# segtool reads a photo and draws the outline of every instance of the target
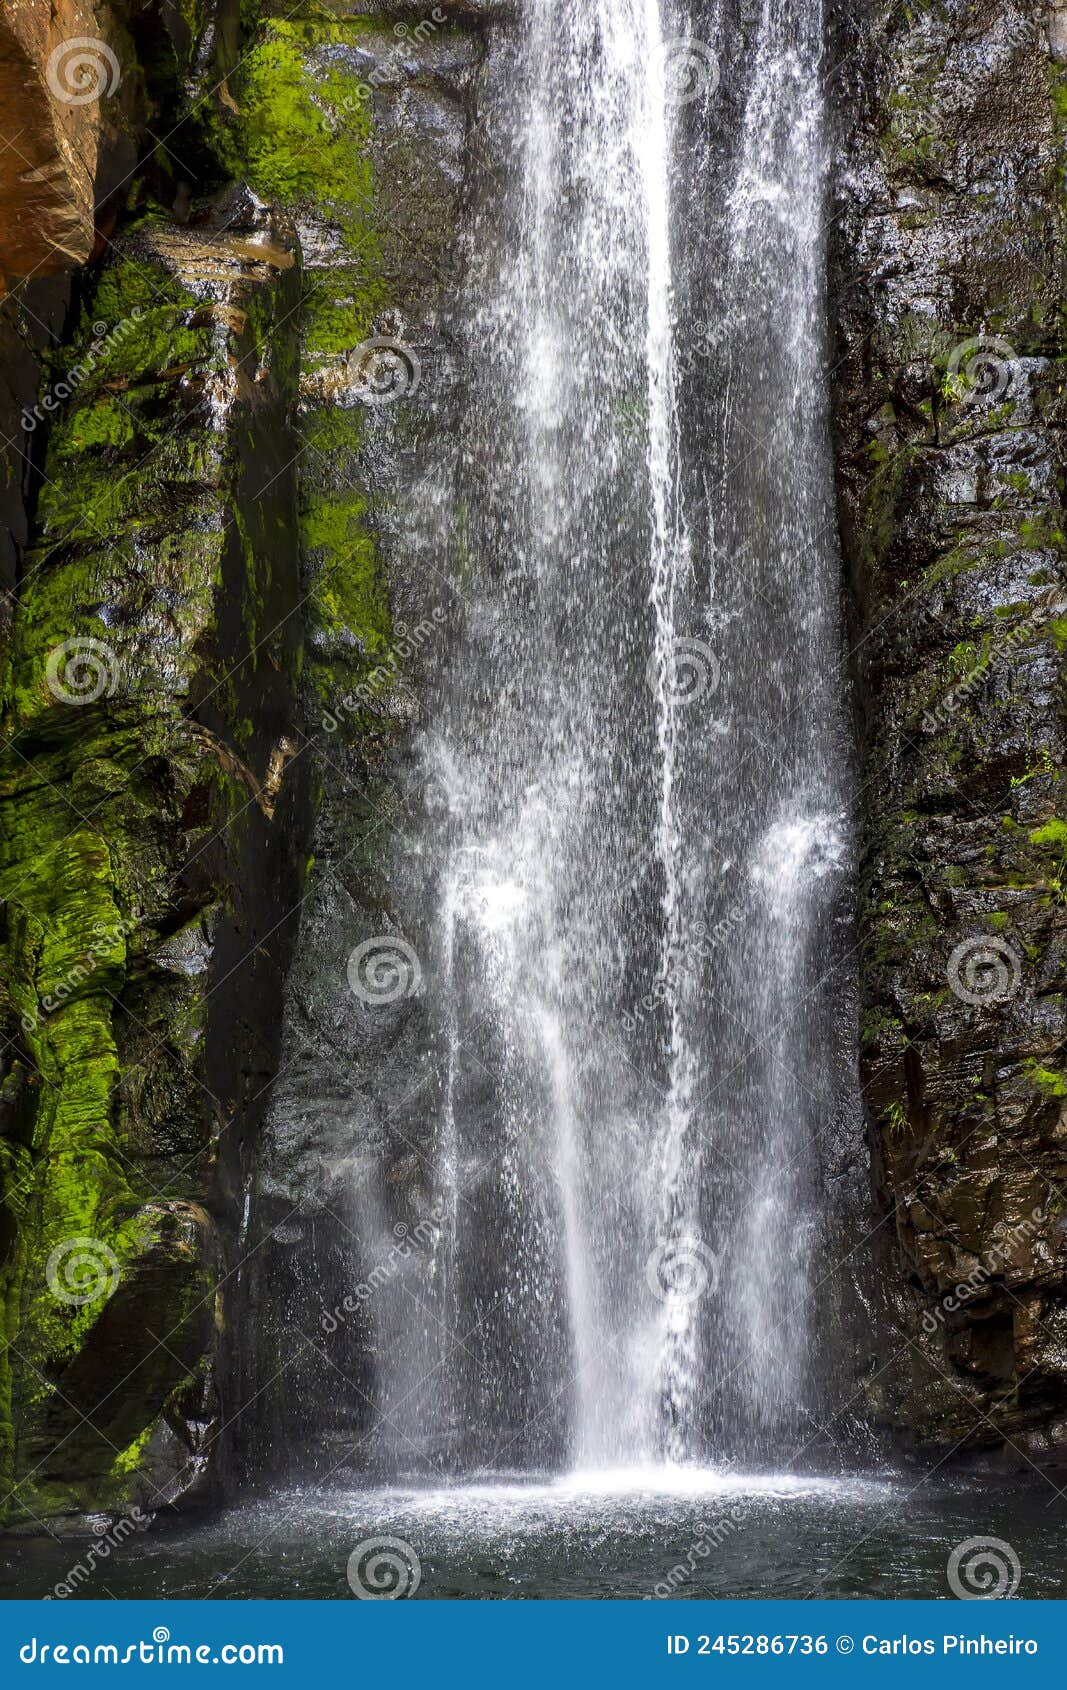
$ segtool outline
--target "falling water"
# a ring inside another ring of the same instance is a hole
[[[820,272],[823,175],[817,0],[768,0],[743,52],[711,4],[686,17],[660,0],[533,0],[490,71],[489,128],[498,157],[474,218],[469,293],[481,308],[456,330],[469,378],[460,469],[444,501],[441,542],[464,520],[452,578],[463,615],[437,657],[415,783],[426,817],[418,854],[431,867],[422,940],[434,1083],[423,1170],[439,1222],[417,1320],[397,1297],[379,1300],[378,1388],[389,1461],[501,1470],[781,1458],[818,1412],[818,1370],[811,1359],[812,1262],[820,1211],[819,1132],[839,1101],[842,1054],[819,967],[847,865],[834,545],[823,402]]]

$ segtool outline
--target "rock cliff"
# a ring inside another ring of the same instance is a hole
[[[0,1496],[7,1521],[30,1531],[53,1518],[206,1504],[267,1462],[330,1470],[329,1436],[366,1428],[367,1335],[346,1307],[364,1156],[377,1158],[417,1219],[418,1181],[401,1129],[421,1108],[403,1004],[390,1028],[396,1075],[388,1110],[365,1086],[370,1028],[347,986],[346,959],[365,936],[391,930],[422,644],[448,624],[452,588],[434,572],[432,513],[410,497],[414,479],[448,504],[465,380],[456,323],[478,274],[468,263],[493,165],[478,92],[506,70],[515,7],[492,0],[345,0],[239,11],[231,0],[39,7],[0,3],[2,452],[0,739],[0,1285]],[[828,72],[840,129],[830,236],[834,420],[861,781],[861,1049],[876,1184],[877,1358],[863,1384],[868,1415],[890,1438],[947,1456],[992,1450],[1039,1463],[1067,1451],[1066,1028],[1067,881],[1063,306],[1067,8],[1040,0],[867,1],[834,12]]]
[[[1060,4],[935,1],[912,6],[874,4],[838,13],[832,78],[843,123],[832,236],[838,484],[862,759],[862,1061],[881,1209],[876,1220],[888,1341],[869,1391],[882,1423],[944,1454],[989,1447],[1018,1460],[1062,1458],[1067,1440],[1067,1300],[1064,1211],[1067,1082],[1064,918],[1067,596],[1064,524],[1064,236],[1065,12]]]

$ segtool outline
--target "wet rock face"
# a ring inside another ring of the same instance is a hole
[[[856,708],[862,754],[862,1067],[876,1157],[887,1346],[869,1390],[881,1421],[938,1450],[1002,1449],[1010,1457],[1067,1457],[1067,1210],[1067,976],[1067,568],[1064,513],[1063,263],[1064,259],[1064,16],[1060,5],[935,2],[914,8],[874,3],[837,12],[834,73],[841,106],[860,118],[839,146],[838,199],[831,233],[839,506],[849,579]]]
[[[377,858],[398,806],[396,754],[415,707],[410,675],[421,589],[390,569],[413,449],[442,428],[452,367],[440,310],[458,278],[455,259],[482,20],[498,7],[452,0],[432,9],[401,4],[252,19],[238,54],[234,6],[227,1],[96,18],[179,160],[141,162],[87,269],[18,285],[1,325],[12,353],[5,434],[18,440],[9,492],[0,865],[4,958],[0,1248],[8,1342],[0,1352],[0,1461],[9,1517],[25,1530],[55,1516],[188,1505],[217,1497],[234,1464],[278,1457],[257,1445],[244,1403],[260,1399],[284,1449],[299,1447],[311,1381],[338,1400],[335,1367],[303,1352],[316,1328],[346,1207],[322,1205],[322,1172],[343,1164],[331,1192],[350,1205],[361,1052],[344,961],[361,936],[389,924]],[[99,212],[116,176],[104,107],[93,188]],[[300,912],[305,922],[282,1055],[280,997]],[[311,809],[318,807],[313,879],[306,889]],[[273,1082],[271,1132],[260,1131]]]
[[[146,222],[116,246],[71,344],[85,374],[50,429],[32,547],[4,659],[0,826],[5,1064],[0,1162],[4,1178],[4,1488],[13,1522],[137,1505],[145,1512],[215,1494],[231,1362],[240,1231],[256,1133],[277,1059],[277,1016],[299,896],[305,802],[298,775],[287,774],[301,642],[291,415],[297,370],[285,327],[300,297],[293,234],[260,209],[220,230],[208,210],[198,225]]]
[[[489,5],[446,3],[438,6],[339,7],[333,25],[316,22],[282,37],[268,25],[260,57],[248,60],[249,91],[257,90],[268,52],[293,51],[287,74],[305,112],[304,78],[312,78],[327,128],[314,175],[284,187],[300,236],[305,278],[299,410],[301,537],[308,594],[306,684],[308,751],[319,799],[311,869],[288,992],[284,1045],[261,1154],[251,1233],[255,1254],[249,1294],[264,1344],[247,1386],[258,1407],[242,1429],[253,1464],[321,1472],[365,1460],[371,1332],[357,1282],[397,1246],[394,1222],[419,1223],[420,1172],[410,1117],[426,1107],[418,1069],[419,1004],[401,992],[392,1020],[359,1000],[348,963],[358,946],[396,935],[396,862],[405,829],[405,752],[419,708],[419,651],[442,634],[449,591],[434,568],[432,543],[418,544],[435,480],[447,501],[450,455],[459,449],[454,317],[466,310],[461,234],[466,225],[471,154],[477,143],[477,95],[487,50]],[[384,1157],[398,1201],[397,1214],[380,1215],[368,1195]],[[391,1094],[384,1099],[370,1087],[385,1042],[389,1049]],[[365,160],[358,176],[341,165],[347,143]],[[272,160],[258,159],[261,183],[270,179]]]
[[[0,68],[23,88],[3,122],[33,107],[32,138],[50,122],[57,158],[15,182],[17,214],[3,220],[11,295],[2,304],[4,479],[0,669],[0,1023],[0,1282],[5,1313],[0,1351],[0,1513],[21,1530],[55,1517],[185,1506],[217,1497],[229,1454],[224,1421],[235,1400],[240,1264],[254,1146],[276,1064],[280,1006],[306,853],[308,782],[294,761],[302,633],[292,416],[296,405],[300,257],[294,229],[239,183],[228,185],[225,72],[237,45],[231,1],[182,7],[151,6],[4,10]],[[48,195],[55,189],[78,229],[78,240],[59,240]],[[140,153],[147,121],[172,137],[175,154]],[[63,176],[64,139],[77,131],[76,174]]]

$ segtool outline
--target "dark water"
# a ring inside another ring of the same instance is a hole
[[[973,1538],[997,1540],[992,1563],[979,1557],[972,1577],[1019,1562],[1015,1593],[1021,1598],[1067,1598],[1063,1550],[1065,1497],[1043,1479],[942,1483],[919,1474],[891,1479],[717,1476],[689,1473],[669,1492],[664,1477],[608,1475],[552,1483],[472,1486],[445,1490],[287,1491],[231,1510],[196,1529],[130,1536],[75,1583],[74,1596],[98,1598],[353,1598],[346,1571],[356,1545],[392,1540],[376,1570],[389,1590],[420,1568],[415,1599],[880,1598],[956,1599],[947,1574],[952,1551]],[[0,1552],[0,1592],[5,1597],[44,1597],[87,1556],[86,1541],[7,1540]],[[362,1551],[361,1577],[374,1577],[374,1551]]]

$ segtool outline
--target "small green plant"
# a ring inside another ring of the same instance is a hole
[[[903,1136],[909,1128],[909,1121],[906,1111],[899,1102],[893,1102],[886,1111],[887,1129],[890,1136],[896,1137]]]
[[[1011,777],[1010,788],[1015,789],[1038,777],[1047,777],[1057,781],[1060,777],[1060,772],[1053,760],[1051,752],[1047,746],[1042,746],[1035,761],[1032,757],[1023,776]]]

